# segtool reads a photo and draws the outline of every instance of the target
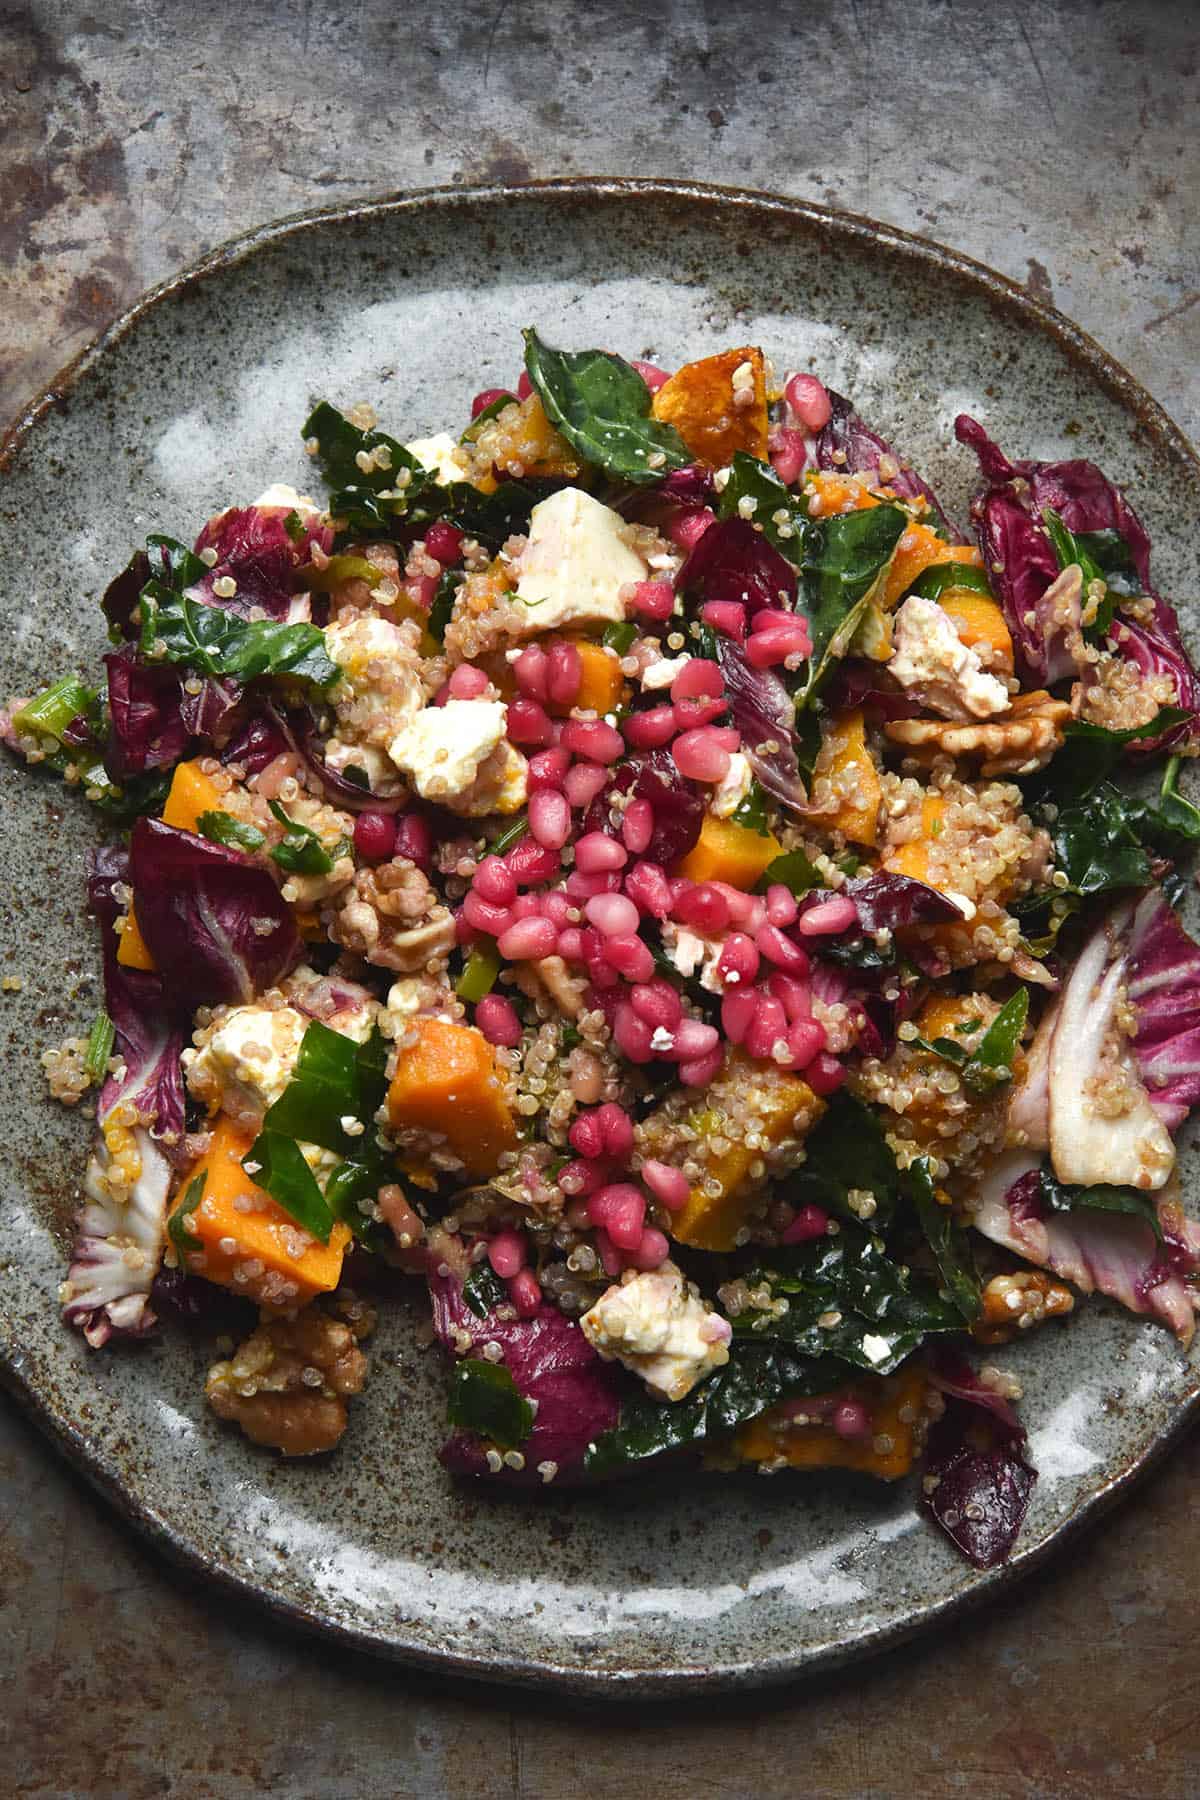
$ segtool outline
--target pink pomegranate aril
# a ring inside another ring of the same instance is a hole
[[[586,1198],[610,1182],[612,1175],[609,1165],[593,1157],[581,1157],[566,1164],[559,1172],[559,1182],[563,1192]],[[583,1214],[586,1223],[586,1207]]]
[[[650,1159],[643,1163],[640,1172],[641,1179],[654,1198],[670,1212],[680,1211],[687,1204],[690,1197],[690,1185],[682,1170],[656,1159]]]
[[[620,732],[601,719],[590,720],[574,719],[568,721],[563,729],[560,741],[572,754],[606,766],[624,754],[625,744]]]
[[[678,732],[690,732],[714,723],[727,709],[727,701],[723,698],[711,696],[689,696],[672,703],[672,713]]]
[[[816,904],[801,912],[797,920],[796,928],[802,935],[811,936],[836,935],[858,923],[858,913],[854,901],[844,894]]]
[[[734,601],[710,601],[701,606],[701,619],[714,629],[740,643],[745,641],[747,627],[746,607],[741,603]]]
[[[814,1092],[821,1096],[829,1095],[841,1087],[846,1080],[846,1070],[829,1052],[820,1052],[805,1069],[805,1079]]]
[[[670,618],[674,610],[675,598],[674,586],[670,581],[640,581],[633,584],[629,602],[635,612],[656,622],[663,622]]]
[[[575,868],[584,874],[605,873],[623,869],[628,860],[628,853],[622,843],[603,832],[593,831],[582,836],[577,842],[575,848]]]
[[[714,1050],[696,1059],[679,1063],[679,1074],[681,1082],[684,1086],[701,1088],[709,1085],[720,1071],[723,1061],[723,1051],[719,1045]]]
[[[465,663],[459,665],[452,673],[445,689],[447,698],[469,700],[478,698],[486,692],[490,684],[486,673],[470,664]]]
[[[866,1438],[872,1434],[871,1419],[865,1406],[859,1400],[843,1400],[835,1406],[832,1416],[833,1429],[839,1437],[850,1440]]]
[[[528,399],[533,393],[532,383],[527,372],[522,370],[517,383],[516,396],[518,400]]]
[[[651,1027],[638,1017],[628,1002],[622,1001],[617,1005],[613,1029],[614,1040],[620,1053],[633,1063],[642,1064],[650,1062],[653,1056]]]
[[[639,359],[631,359],[631,365],[642,378],[651,392],[655,392],[667,382],[670,377],[666,372],[649,362]]]
[[[427,554],[445,567],[453,566],[459,560],[464,539],[463,531],[446,521],[437,521],[428,528],[425,537],[425,549]]]
[[[647,862],[638,862],[625,877],[624,885],[626,892],[642,913],[661,920],[669,916],[673,901],[672,887],[669,879],[659,865]]]
[[[395,817],[385,813],[367,810],[357,814],[354,826],[354,846],[356,854],[363,860],[372,864],[378,864],[389,860],[393,855],[396,843],[397,827]]]
[[[496,906],[510,906],[517,896],[517,884],[512,872],[503,859],[495,855],[486,855],[477,866],[472,882],[472,890],[482,899]]]
[[[790,889],[781,883],[775,883],[768,887],[766,898],[766,916],[771,924],[781,929],[789,928],[796,920],[798,909],[796,899]]]
[[[630,1252],[629,1260],[633,1267],[641,1271],[650,1271],[658,1268],[668,1258],[670,1251],[669,1239],[655,1227],[644,1227],[639,1243],[635,1249]]]
[[[806,1204],[799,1209],[794,1220],[785,1229],[781,1235],[781,1241],[786,1244],[804,1243],[825,1235],[829,1221],[828,1216],[818,1205]]]
[[[466,918],[461,908],[454,915],[456,943],[461,947],[469,946],[478,941],[479,934]]]
[[[763,923],[755,934],[755,944],[764,958],[786,972],[799,975],[807,973],[808,958],[805,952],[773,924]]]
[[[596,1116],[601,1129],[604,1154],[620,1162],[626,1161],[634,1147],[634,1129],[632,1120],[624,1109],[614,1102],[606,1102],[597,1109]]]
[[[570,900],[564,891],[556,889],[539,895],[540,909],[559,929],[569,926],[574,909]]]
[[[565,845],[571,829],[571,810],[565,795],[546,788],[531,795],[528,804],[528,821],[530,833],[539,843],[548,848],[558,850]]]
[[[763,669],[781,664],[791,658],[806,659],[811,653],[811,642],[806,628],[798,620],[794,625],[780,626],[757,632],[748,639],[745,649],[747,661],[755,668]]]
[[[539,645],[530,645],[520,652],[512,666],[516,683],[522,695],[543,703],[547,698],[547,667],[548,659],[545,651]]]
[[[568,1142],[581,1158],[596,1159],[604,1153],[605,1143],[605,1132],[600,1107],[579,1114],[572,1124],[568,1134]]]
[[[777,427],[771,431],[768,441],[769,460],[780,480],[787,486],[792,486],[799,480],[807,460],[807,448],[804,434],[796,429],[787,427]]]
[[[800,974],[787,974],[777,969],[770,974],[766,985],[770,994],[782,1003],[789,1023],[811,1018],[811,991],[806,977]]]
[[[721,697],[724,693],[724,679],[720,668],[717,663],[709,659],[696,656],[689,659],[671,682],[670,693],[673,703],[689,697]]]
[[[655,965],[652,952],[639,936],[629,934],[609,936],[606,940],[605,953],[609,964],[630,983],[641,983],[647,981],[653,974]]]
[[[623,1256],[603,1229],[596,1229],[595,1234],[595,1247],[605,1272],[612,1280],[621,1274],[625,1265]]]
[[[727,898],[714,883],[703,882],[690,887],[677,897],[672,908],[672,916],[681,923],[693,926],[702,932],[717,933],[726,929],[730,923],[730,906]]]
[[[653,834],[654,824],[653,810],[649,801],[636,797],[627,805],[622,822],[622,839],[629,852],[634,855],[640,855],[648,848]]]
[[[805,1070],[816,1056],[824,1051],[827,1040],[824,1027],[814,1019],[800,1019],[790,1025],[787,1034],[793,1069]]]
[[[435,596],[438,580],[436,575],[422,575],[407,578],[404,584],[404,590],[415,606],[425,613],[430,611]]]
[[[635,987],[630,997],[630,1003],[638,1016],[653,1029],[660,1028],[672,1031],[683,1016],[682,1002],[676,989],[665,978],[659,977]]]
[[[797,423],[810,433],[818,432],[828,424],[832,414],[832,406],[829,394],[823,383],[815,375],[798,373],[791,376],[784,387],[785,401]]]
[[[530,887],[552,880],[560,871],[561,860],[559,853],[539,844],[532,836],[527,836],[506,853],[505,862],[519,886]]]
[[[509,929],[517,919],[511,906],[501,906],[485,900],[474,887],[465,897],[462,907],[462,917],[473,930],[488,933],[497,937]]]
[[[625,1251],[635,1250],[639,1245],[644,1227],[645,1197],[641,1190],[631,1183],[614,1183],[602,1189],[590,1198],[588,1205],[589,1218],[593,1225],[605,1230],[616,1247]]]
[[[533,1318],[539,1312],[542,1302],[542,1292],[536,1277],[530,1269],[522,1269],[508,1284],[509,1297],[519,1316],[524,1319]]]
[[[724,982],[733,985],[748,985],[756,979],[760,965],[760,955],[752,939],[745,934],[734,932],[726,938],[717,965],[718,973]]]
[[[517,920],[497,939],[497,947],[501,956],[511,961],[538,960],[553,953],[557,942],[557,932],[552,922],[543,917],[534,916]]]
[[[662,528],[669,539],[678,547],[689,552],[710,527],[716,523],[716,514],[706,509],[699,508],[680,511],[675,518],[668,520]]]
[[[620,871],[606,871],[589,873],[573,870],[566,880],[565,891],[573,902],[581,904],[600,894],[619,892],[621,884]]]
[[[562,707],[569,707],[575,704],[580,690],[583,669],[580,651],[574,643],[566,642],[553,645],[546,654],[546,694],[552,704]]]
[[[509,909],[514,920],[526,918],[540,914],[542,911],[541,896],[528,892],[518,896]]]
[[[427,820],[418,813],[406,812],[395,816],[395,844],[392,856],[412,861],[423,872],[428,873],[432,866],[432,837]]]
[[[483,390],[476,394],[471,403],[471,417],[473,421],[481,413],[501,399],[512,399],[511,389],[492,388]]]
[[[502,995],[488,994],[477,1003],[475,1010],[475,1023],[482,1034],[493,1045],[509,1048],[513,1048],[520,1043],[522,1035],[520,1020],[511,1002]]]
[[[719,783],[729,773],[731,752],[737,749],[740,740],[737,731],[707,725],[677,737],[671,748],[671,755],[680,773],[689,778],[712,784]]]
[[[716,1028],[700,1020],[684,1018],[674,1031],[673,1059],[690,1061],[707,1054],[719,1046],[720,1038]]]
[[[787,1039],[787,1023],[784,1009],[781,1003],[761,991],[756,1010],[743,1041],[746,1049],[751,1056],[760,1060],[772,1060],[776,1044]]]
[[[738,988],[723,995],[721,1007],[722,1030],[729,1041],[735,1044],[742,1044],[758,1009],[758,997],[757,992]]]
[[[630,714],[624,722],[624,731],[627,742],[633,749],[653,749],[663,747],[675,736],[678,728],[674,708],[665,704]]]
[[[503,1279],[509,1279],[517,1275],[525,1265],[528,1259],[527,1243],[524,1234],[515,1230],[504,1230],[494,1235],[488,1246],[488,1259],[494,1272]]]
[[[552,722],[540,702],[520,694],[507,704],[507,735],[514,745],[539,746],[550,744],[553,738]]]
[[[566,962],[578,962],[583,959],[582,934],[578,927],[567,925],[559,930],[557,952]]]
[[[587,901],[584,909],[589,922],[605,936],[627,936],[637,931],[639,916],[636,906],[626,895],[614,893],[598,894]]]
[[[529,759],[527,781],[530,794],[543,789],[559,790],[563,788],[564,779],[570,766],[570,754],[559,746],[537,750]]]

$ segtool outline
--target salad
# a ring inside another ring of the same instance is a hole
[[[0,712],[6,746],[81,792],[109,827],[86,877],[103,942],[105,1010],[42,1059],[55,1097],[95,1112],[97,1131],[62,1297],[63,1317],[95,1349],[183,1322],[208,1345],[207,1402],[255,1442],[294,1456],[332,1450],[368,1373],[365,1340],[398,1283],[423,1279],[450,1371],[444,1466],[456,1474],[546,1486],[638,1473],[671,1458],[715,1470],[841,1467],[892,1481],[915,1470],[920,1506],[979,1568],[1009,1555],[1036,1480],[1002,1347],[1100,1293],[1190,1342],[1200,1286],[1200,1227],[1180,1204],[1175,1136],[1200,1093],[1200,950],[1180,925],[1181,860],[1200,833],[1179,773],[1197,747],[1200,687],[1133,507],[1091,461],[1017,461],[965,414],[954,431],[980,472],[969,520],[953,521],[921,476],[813,373],[775,375],[760,348],[739,346],[667,372],[602,351],[558,352],[528,330],[521,380],[477,395],[462,436],[390,437],[369,406],[316,405],[301,431],[326,497],[280,485],[207,521],[193,544],[152,534],[102,596],[112,644],[99,680],[71,672]]]

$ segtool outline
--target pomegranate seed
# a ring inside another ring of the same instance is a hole
[[[461,664],[453,671],[445,690],[447,698],[467,700],[475,699],[484,694],[491,684],[486,673],[470,664]]]
[[[839,934],[858,922],[858,912],[853,900],[846,896],[836,896],[830,899],[811,906],[799,915],[796,928],[804,936],[819,936]]]
[[[691,1087],[706,1087],[712,1082],[720,1071],[723,1061],[723,1051],[719,1045],[714,1050],[696,1059],[680,1063],[679,1068],[680,1081],[683,1085]]]
[[[798,910],[796,899],[791,890],[781,883],[775,883],[768,887],[766,898],[766,916],[771,924],[782,929],[789,927],[795,922]]]
[[[553,738],[552,723],[544,708],[537,700],[521,695],[509,702],[507,708],[507,734],[513,745],[540,746],[551,743]]]
[[[752,935],[765,916],[765,904],[761,898],[741,891],[722,881],[712,881],[709,885],[722,894],[728,904],[731,921],[735,927]]]
[[[595,831],[586,834],[577,841],[575,848],[575,866],[578,871],[587,874],[616,871],[624,867],[628,859],[628,854],[624,846],[615,839],[602,832]]]
[[[598,894],[587,901],[584,909],[589,922],[606,936],[626,936],[636,932],[639,920],[637,909],[633,902],[624,895],[617,893]]]
[[[716,523],[716,515],[707,509],[698,508],[680,511],[676,517],[667,521],[663,528],[667,537],[680,548],[686,552],[691,550],[709,528]]]
[[[542,909],[540,897],[532,893],[525,893],[518,896],[510,909],[514,919],[521,919],[541,914]]]
[[[654,827],[654,816],[650,802],[642,798],[636,798],[627,805],[622,823],[622,839],[627,849],[636,856],[644,853],[652,839]]]
[[[624,753],[625,745],[620,732],[602,720],[569,720],[564,727],[560,742],[573,754],[607,766],[615,761]]]
[[[459,946],[467,946],[476,942],[479,935],[464,916],[461,908],[454,914],[456,941]]]
[[[546,688],[548,698],[552,704],[561,707],[569,707],[575,704],[578,698],[582,681],[583,667],[580,651],[574,643],[565,642],[554,644],[546,654]]]
[[[781,1234],[781,1241],[786,1244],[800,1243],[813,1240],[825,1234],[829,1223],[828,1216],[821,1208],[813,1204],[806,1204],[800,1208],[794,1220]]]
[[[690,1186],[686,1177],[681,1170],[656,1159],[651,1159],[643,1163],[640,1173],[643,1182],[655,1199],[669,1211],[676,1212],[686,1206],[690,1197]]]
[[[634,611],[654,621],[663,622],[670,618],[674,610],[675,594],[673,583],[666,581],[651,580],[634,583],[630,603]]]
[[[636,935],[619,934],[607,937],[605,951],[608,963],[630,982],[639,983],[649,980],[653,974],[655,965],[653,955],[647,945]]]
[[[726,938],[717,965],[717,971],[723,981],[732,985],[747,985],[757,979],[760,963],[760,956],[754,941],[745,934],[734,932]]]
[[[743,1040],[747,1051],[753,1057],[760,1060],[772,1060],[776,1043],[782,1041],[786,1044],[787,1024],[784,1008],[779,1001],[759,990],[759,997],[755,1013]]]
[[[409,860],[426,874],[432,868],[432,837],[427,820],[418,813],[407,812],[396,816],[394,857]]]
[[[519,377],[516,392],[517,400],[524,400],[530,397],[533,392],[532,384],[527,373],[523,370]]]
[[[653,1029],[660,1028],[672,1031],[683,1017],[681,997],[668,981],[659,977],[636,987],[630,997],[630,1002],[636,1014]]]
[[[557,746],[538,750],[529,760],[527,781],[530,794],[543,789],[561,789],[570,764],[570,757],[568,752]]]
[[[637,749],[652,749],[665,746],[676,734],[677,726],[674,708],[665,704],[630,714],[624,722],[625,738],[631,747]]]
[[[485,856],[477,866],[472,882],[472,889],[481,899],[498,906],[510,906],[517,896],[517,884],[511,870],[501,857],[490,854]]]
[[[578,1114],[568,1133],[568,1142],[581,1158],[595,1159],[603,1155],[605,1143],[604,1125],[600,1115],[601,1108]]]
[[[631,359],[631,365],[641,376],[652,393],[656,391],[665,384],[670,377],[667,373],[651,363],[638,359]]]
[[[598,1228],[595,1233],[595,1246],[605,1272],[612,1279],[621,1274],[624,1267],[624,1260],[621,1254],[613,1244],[606,1231]]]
[[[754,667],[763,669],[781,664],[793,656],[804,660],[811,655],[811,640],[802,620],[792,625],[772,627],[752,634],[745,647],[746,660]]]
[[[805,1079],[814,1092],[820,1096],[829,1095],[842,1086],[846,1077],[845,1068],[831,1055],[823,1050],[805,1069]]]
[[[498,388],[484,389],[474,397],[471,403],[471,419],[475,419],[482,412],[499,400],[512,398],[511,390]]]
[[[843,1400],[833,1409],[832,1422],[835,1432],[844,1439],[860,1439],[871,1435],[872,1431],[870,1416],[862,1403],[856,1400]]]
[[[630,1183],[614,1183],[602,1189],[591,1197],[588,1204],[589,1219],[593,1225],[606,1231],[613,1244],[618,1248],[627,1251],[636,1250],[640,1242],[644,1226],[645,1197],[639,1188]]]
[[[506,853],[505,862],[519,886],[530,887],[553,879],[560,871],[560,858],[559,853],[539,844],[532,836],[527,836]]]
[[[730,922],[730,908],[727,898],[714,883],[703,882],[678,895],[671,912],[675,919],[706,933],[718,933],[727,928]]]
[[[543,917],[535,916],[519,919],[503,932],[497,941],[497,947],[502,957],[513,961],[538,960],[553,953],[557,940],[557,933],[552,923]]]
[[[742,1044],[758,1009],[758,998],[756,992],[738,989],[725,994],[722,1000],[721,1011],[722,1028],[729,1041],[735,1044]]]
[[[578,810],[586,809],[608,783],[607,770],[603,767],[582,762],[569,769],[562,783],[563,789],[572,807]]]
[[[701,619],[714,629],[740,643],[745,641],[747,629],[747,618],[745,605],[734,601],[711,601],[701,606]]]
[[[806,953],[773,924],[763,923],[755,934],[755,943],[760,952],[768,961],[788,973],[799,974],[807,973],[808,961]]]
[[[814,1019],[800,1019],[791,1024],[788,1033],[788,1042],[792,1055],[792,1066],[798,1070],[806,1069],[813,1059],[825,1049],[827,1039],[824,1027]]]
[[[670,882],[659,865],[648,862],[639,862],[625,877],[625,891],[643,913],[658,919],[666,918],[670,913],[673,895]]]
[[[718,697],[724,694],[724,681],[720,667],[714,661],[699,657],[691,657],[674,677],[670,690],[672,703],[686,698],[703,696]]]
[[[613,1029],[614,1040],[620,1053],[632,1062],[639,1064],[647,1063],[652,1060],[653,1052],[651,1044],[652,1032],[650,1026],[637,1016],[628,1002],[622,1002],[617,1006]]]
[[[786,403],[797,422],[809,433],[819,432],[828,424],[833,412],[829,394],[822,382],[814,375],[797,373],[788,378],[784,391]]]
[[[634,1127],[628,1113],[615,1102],[607,1102],[598,1107],[596,1116],[601,1128],[604,1154],[620,1162],[626,1161],[632,1151],[634,1143]]]
[[[366,810],[357,815],[354,827],[354,847],[357,854],[362,860],[372,864],[378,864],[389,860],[395,852],[397,833],[395,816],[381,812]]]
[[[776,970],[770,975],[767,985],[770,994],[782,1003],[789,1023],[811,1018],[811,1001],[809,985],[805,979]]]
[[[423,612],[428,613],[432,605],[439,577],[431,575],[421,575],[408,579],[404,584],[404,590],[415,606]]]
[[[539,896],[541,910],[559,929],[568,926],[573,910],[569,897],[561,890],[554,890]]]
[[[565,845],[571,829],[571,809],[564,794],[547,788],[531,794],[528,805],[528,822],[531,835],[542,845],[558,851]]]
[[[691,696],[672,704],[672,712],[677,730],[681,732],[690,732],[714,723],[727,709],[727,701],[723,698],[708,696]]]
[[[594,1158],[580,1158],[565,1165],[559,1172],[559,1183],[564,1192],[586,1197],[608,1184],[611,1179],[611,1173],[607,1164]],[[582,1223],[586,1223],[586,1207]]]
[[[807,449],[804,433],[788,427],[777,427],[771,431],[768,441],[769,459],[777,475],[786,486],[792,486],[799,480],[807,461]]]
[[[706,1055],[719,1046],[719,1034],[715,1027],[696,1019],[684,1018],[674,1032],[673,1059],[690,1061]]]
[[[436,522],[428,528],[424,539],[426,553],[445,567],[455,565],[459,560],[464,539],[464,531],[444,520]]]
[[[501,1047],[514,1048],[521,1042],[522,1030],[517,1013],[509,1000],[503,996],[488,994],[478,1002],[475,1009],[475,1023],[488,1042]]]
[[[512,908],[488,902],[473,888],[465,897],[462,907],[462,916],[472,929],[498,936],[508,929],[517,920]]]
[[[676,738],[671,748],[671,755],[680,773],[686,777],[708,783],[717,784],[728,774],[730,766],[730,751],[724,747],[715,727],[707,725]]]
[[[560,929],[557,952],[566,962],[577,962],[582,960],[583,953],[582,944],[582,934],[578,927],[568,925]]]
[[[573,902],[584,902],[600,894],[619,892],[621,879],[617,871],[603,871],[587,874],[574,869],[565,883],[565,891]]]
[[[649,1271],[657,1268],[669,1257],[670,1247],[668,1239],[662,1232],[653,1227],[644,1227],[638,1246],[630,1253],[630,1261],[633,1267],[641,1271]]]
[[[547,654],[537,645],[531,645],[521,651],[512,666],[515,680],[521,694],[539,702],[547,700]]]
[[[542,1304],[542,1291],[535,1275],[528,1269],[522,1269],[508,1284],[509,1297],[519,1316],[527,1319],[536,1316]]]
[[[494,1272],[503,1279],[509,1279],[517,1275],[527,1262],[527,1244],[524,1234],[516,1230],[505,1230],[496,1234],[491,1240],[488,1247],[488,1258]]]

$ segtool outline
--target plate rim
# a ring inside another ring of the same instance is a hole
[[[149,1498],[135,1496],[86,1434],[42,1392],[21,1358],[0,1350],[0,1383],[39,1430],[118,1515],[171,1562],[286,1626],[358,1653],[431,1672],[520,1687],[547,1686],[578,1699],[613,1702],[750,1690],[831,1671],[884,1652],[978,1608],[1051,1560],[1109,1510],[1173,1450],[1200,1411],[1200,1369],[1193,1369],[1187,1391],[1168,1423],[1134,1458],[1085,1496],[1046,1537],[1000,1567],[978,1573],[959,1589],[904,1622],[883,1621],[855,1638],[754,1658],[703,1665],[588,1669],[541,1655],[500,1656],[436,1646],[400,1631],[386,1635],[341,1622],[319,1607],[283,1597],[254,1577],[239,1574],[174,1526]],[[680,179],[581,176],[530,182],[451,186],[395,191],[288,214],[237,234],[142,293],[58,371],[16,415],[0,438],[0,477],[12,469],[42,420],[67,403],[78,382],[163,301],[222,274],[272,244],[335,224],[407,214],[466,212],[533,197],[549,204],[655,198],[766,217],[860,247],[880,248],[958,279],[1050,338],[1109,392],[1165,450],[1200,478],[1200,454],[1162,405],[1082,327],[988,265],[931,239],[845,210],[755,189]]]

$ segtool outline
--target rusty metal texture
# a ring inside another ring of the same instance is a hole
[[[944,241],[991,264],[1073,316],[1119,358],[1194,436],[1200,425],[1200,232],[1197,228],[1200,19],[1182,5],[858,0],[837,9],[494,0],[430,17],[370,0],[352,9],[313,0],[231,9],[214,0],[77,7],[51,3],[0,17],[0,419],[6,417],[138,292],[219,241],[277,214],[399,187],[596,172],[687,176],[769,188],[852,208]],[[795,1692],[707,1707],[595,1713],[427,1681],[295,1639],[156,1562],[6,1405],[0,1411],[0,1733],[8,1790],[21,1795],[538,1795],[830,1794],[1175,1795],[1200,1787],[1200,1735],[1190,1705],[1196,1665],[1188,1598],[1200,1526],[1200,1448],[1188,1443],[1133,1501],[1007,1601],[940,1638]]]

